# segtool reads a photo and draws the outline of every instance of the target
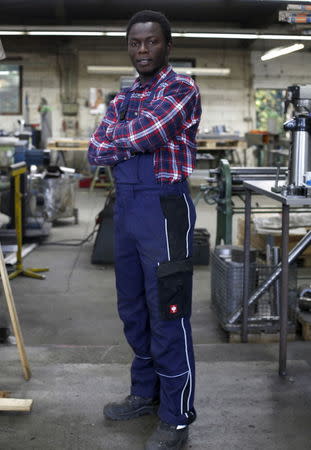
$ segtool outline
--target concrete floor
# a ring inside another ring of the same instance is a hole
[[[40,246],[24,260],[25,267],[50,267],[46,280],[41,281],[20,277],[11,282],[32,372],[31,381],[24,381],[15,345],[0,345],[0,390],[10,390],[13,397],[34,399],[33,411],[28,414],[0,413],[0,449],[15,450],[101,450],[144,449],[144,443],[156,424],[156,417],[143,417],[130,422],[118,423],[105,421],[101,410],[106,402],[121,399],[128,394],[131,353],[123,337],[121,324],[116,311],[113,268],[108,266],[95,266],[90,263],[92,242],[79,247]],[[188,449],[229,450],[283,450],[290,449],[309,450],[311,439],[310,417],[311,413],[311,344],[297,340],[288,344],[288,378],[278,378],[278,344],[230,344],[226,342],[226,336],[218,326],[210,304],[210,267],[196,267],[194,279],[193,324],[194,339],[197,362],[197,387],[196,404],[198,418],[191,428]],[[52,229],[49,241],[77,238],[82,239],[92,230],[95,217],[104,204],[104,193],[99,189],[90,194],[87,190],[79,190],[77,200],[80,216],[80,225],[74,225],[71,219],[64,220]],[[201,201],[198,206],[198,227],[206,227],[211,232],[213,245],[215,233],[215,209]]]

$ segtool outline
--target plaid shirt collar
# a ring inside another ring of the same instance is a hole
[[[130,89],[131,92],[134,91],[139,88],[147,88],[147,87],[151,90],[155,88],[157,84],[161,82],[170,74],[173,69],[171,65],[167,65],[160,71],[151,79],[149,81],[142,85],[139,77],[136,79]]]

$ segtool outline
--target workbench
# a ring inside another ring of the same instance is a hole
[[[50,139],[48,142],[48,149],[53,150],[57,150],[61,154],[64,165],[66,164],[65,152],[71,151],[85,152],[85,157],[87,157],[87,152],[89,144],[89,140],[72,138],[60,138],[56,139]],[[108,167],[97,166],[93,175],[92,180],[90,187],[90,190],[92,190],[96,187],[105,187],[111,189],[113,185],[113,181],[110,168]],[[102,169],[104,170],[107,175],[108,181],[97,181],[98,178]]]
[[[225,158],[230,160],[230,162],[242,163],[239,155],[238,150],[243,150],[243,155],[244,165],[246,165],[246,156],[245,152],[246,146],[245,140],[235,135],[209,135],[211,136],[202,137],[198,136],[196,140],[197,146],[197,159],[200,160],[200,155],[205,153],[209,153],[213,156],[217,166],[221,158]]]
[[[86,155],[89,144],[89,140],[85,139],[69,138],[56,138],[54,139],[49,139],[47,147],[49,150],[54,150],[58,151],[62,158],[64,166],[66,162],[65,152],[85,152]]]
[[[245,145],[245,141],[242,139],[235,136],[230,136],[226,137],[220,136],[215,137],[205,138],[198,138],[196,142],[197,142],[197,148],[198,154],[203,153],[214,153],[217,157],[217,161],[225,155],[227,154],[231,154],[231,160],[233,158],[232,153],[240,149],[244,149]],[[87,151],[89,144],[89,140],[73,138],[59,138],[55,139],[49,139],[48,144],[48,150],[56,150],[61,152],[72,151]]]
[[[299,196],[285,196],[271,191],[271,187],[275,185],[272,180],[266,181],[261,181],[244,181],[244,186],[246,194],[245,201],[245,225],[244,248],[244,283],[243,288],[242,329],[242,341],[247,343],[248,313],[248,308],[252,301],[249,295],[249,270],[245,270],[250,265],[250,236],[251,214],[251,197],[252,193],[266,196],[282,204],[282,236],[281,249],[282,253],[281,262],[281,284],[280,307],[280,334],[279,357],[279,375],[286,376],[287,342],[288,316],[288,281],[289,259],[291,263],[301,254],[297,250],[298,246],[306,248],[311,242],[311,232],[304,236],[294,249],[292,250],[290,256],[288,251],[289,231],[289,213],[290,207],[311,207],[311,198]]]
[[[48,142],[48,149],[53,150],[74,151],[86,151],[88,147],[89,143],[89,139],[67,138],[56,138],[54,139],[49,139]]]

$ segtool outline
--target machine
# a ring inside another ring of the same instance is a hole
[[[294,85],[288,87],[286,97],[287,105],[292,105],[294,109],[294,117],[284,123],[284,130],[292,133],[292,139],[289,162],[287,182],[282,186],[277,186],[272,188],[273,192],[278,192],[286,196],[302,196],[311,197],[311,141],[310,137],[311,129],[311,85]]]
[[[227,244],[232,244],[232,217],[234,213],[244,213],[244,206],[238,206],[233,203],[233,196],[239,197],[244,203],[244,197],[245,191],[243,184],[243,180],[274,180],[277,178],[284,181],[287,169],[286,167],[232,167],[226,159],[221,159],[218,168],[207,170],[195,170],[195,176],[205,178],[207,183],[200,186],[200,190],[194,199],[195,206],[202,197],[209,205],[217,204],[217,223],[216,246],[222,243]],[[278,209],[272,206],[261,206],[257,205],[253,212],[259,213],[276,212]]]

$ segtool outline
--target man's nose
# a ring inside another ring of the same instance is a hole
[[[140,53],[144,53],[148,51],[148,49],[145,43],[143,42],[141,42],[139,46],[139,49],[138,49]]]

